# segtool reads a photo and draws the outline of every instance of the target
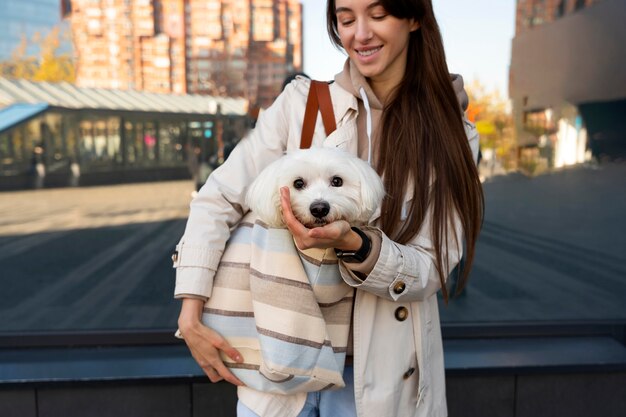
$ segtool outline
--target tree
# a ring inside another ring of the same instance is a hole
[[[59,27],[54,27],[43,40],[40,45],[40,56],[39,65],[33,77],[33,81],[66,82],[74,83],[75,79],[75,70],[72,58],[68,53],[60,53],[59,49],[61,45]]]
[[[8,61],[0,62],[0,75],[4,77],[13,78],[18,78],[31,79],[36,71],[37,67],[37,62],[36,58],[26,56],[26,52],[28,47],[28,39],[22,34],[21,40],[17,47],[11,52],[11,57]]]
[[[481,149],[490,149],[495,157],[505,170],[510,170],[516,168],[517,158],[517,147],[514,134],[513,119],[509,109],[508,100],[502,97],[498,90],[488,91],[478,80],[474,80],[467,88],[468,95],[470,100],[466,114],[469,120],[475,123],[480,136]]]
[[[59,27],[54,27],[45,37],[41,37],[37,32],[33,37],[31,42],[23,35],[20,44],[13,50],[10,60],[4,62],[0,62],[0,75],[4,77],[37,81],[60,82],[64,81],[73,83],[75,80],[75,69],[72,57],[69,53],[65,53],[61,51],[61,32]],[[38,45],[39,56],[31,56],[27,55],[27,51],[30,44]]]

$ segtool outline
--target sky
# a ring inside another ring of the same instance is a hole
[[[443,36],[447,59],[450,72],[462,74],[467,83],[477,79],[490,91],[498,89],[504,97],[508,95],[508,72],[510,61],[511,42],[514,35],[515,25],[515,0],[433,0],[433,6]],[[316,79],[331,79],[342,69],[345,55],[338,51],[329,41],[326,29],[325,12],[326,0],[302,0],[303,5],[304,45],[304,72]]]

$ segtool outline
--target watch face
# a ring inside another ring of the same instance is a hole
[[[338,254],[337,253],[337,258],[342,260],[342,261],[350,263],[361,262],[363,261],[358,255],[356,252],[342,252]]]
[[[356,252],[346,252],[339,250],[335,250],[337,258],[340,259],[345,262],[359,262],[357,258],[356,257]]]

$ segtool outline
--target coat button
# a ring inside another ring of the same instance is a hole
[[[400,307],[395,310],[395,318],[399,321],[403,321],[407,319],[408,315],[408,309],[405,307]]]
[[[177,262],[178,258],[178,252],[174,252],[171,256],[172,261],[175,263]]]
[[[412,376],[416,369],[412,367],[411,366],[403,375],[403,379],[405,379],[405,380]]]
[[[394,285],[393,290],[395,294],[400,294],[405,291],[406,285],[403,281],[399,281]]]

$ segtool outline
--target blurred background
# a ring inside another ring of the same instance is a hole
[[[183,344],[173,338],[180,303],[172,298],[174,277],[170,256],[184,229],[189,204],[198,188],[254,125],[259,113],[273,102],[288,76],[302,71],[312,78],[330,80],[341,70],[346,56],[331,45],[326,34],[325,2],[318,0],[1,0],[0,23],[0,294],[0,416],[144,415],[149,416],[234,415],[234,390],[225,384],[208,384]],[[466,116],[476,124],[481,136],[480,173],[486,196],[485,219],[468,288],[447,304],[440,302],[450,416],[626,416],[626,0],[432,0],[444,39],[450,72],[463,75],[471,101]]]

